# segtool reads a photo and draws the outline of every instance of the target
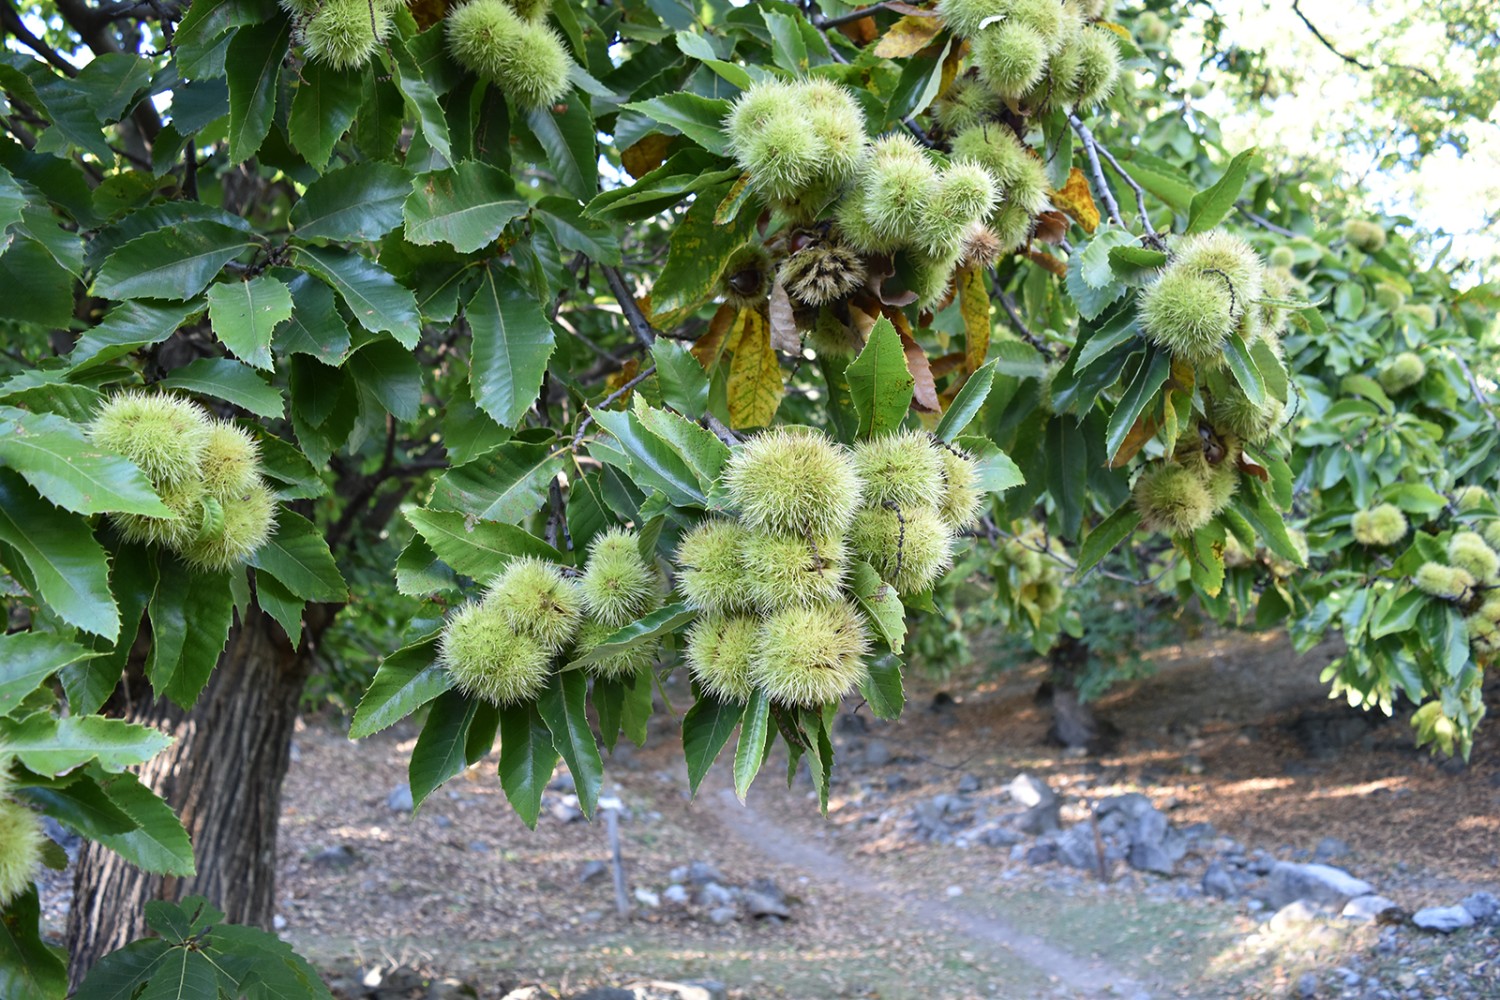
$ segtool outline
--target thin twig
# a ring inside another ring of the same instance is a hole
[[[1073,128],[1083,142],[1086,154],[1090,164],[1096,186],[1111,219],[1122,229],[1128,230],[1103,170],[1098,154],[1097,143],[1092,133],[1075,114],[1070,113],[1068,119]]]
[[[1241,204],[1237,204],[1236,208],[1251,222],[1275,234],[1288,238],[1298,238],[1300,234],[1278,225],[1252,211]]]
[[[1376,66],[1340,51],[1327,36],[1320,31],[1300,8],[1300,0],[1293,0],[1292,10],[1320,43],[1330,52],[1346,63],[1368,72],[1375,72]],[[1408,65],[1392,63],[1393,67],[1419,75],[1435,86],[1439,85],[1438,80],[1430,73],[1422,68]]]
[[[1120,177],[1132,190],[1135,196],[1140,217],[1149,241],[1153,243],[1159,243],[1161,238],[1151,223],[1146,203],[1146,192],[1123,167],[1107,147],[1097,142],[1096,137],[1093,141],[1093,147],[1097,153]],[[1070,120],[1080,126],[1083,124],[1074,116],[1070,114]]]
[[[619,304],[634,336],[648,349],[656,338],[657,332],[645,316],[627,285],[623,276],[618,269],[607,265],[601,265],[600,269]]]
[[[811,20],[815,27],[825,31],[845,24],[854,22],[889,8],[885,2],[879,2],[868,6],[831,17],[816,16]]]
[[[584,415],[575,433],[570,446],[570,450],[576,450],[580,445],[587,429],[594,420],[593,410],[605,408],[622,397],[645,380],[656,373],[656,365],[651,365],[632,378],[619,388],[607,396],[597,404],[588,407],[589,412]]]
[[[743,441],[742,437],[733,430],[725,425],[710,413],[705,413],[702,418],[703,425],[717,436],[726,444],[732,446]]]
[[[1000,288],[997,276],[994,281],[995,296],[1000,302],[1008,316],[1019,337],[1025,342],[1044,354],[1050,354],[1050,347],[1029,329],[1021,316],[1017,304],[1009,293]]]

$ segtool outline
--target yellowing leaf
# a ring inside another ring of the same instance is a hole
[[[1116,23],[1101,20],[1094,23],[1098,26],[1105,28],[1115,33],[1127,41],[1133,41],[1131,34],[1125,27]]]
[[[984,271],[971,263],[959,269],[955,277],[965,333],[964,370],[968,373],[975,371],[983,364],[987,357],[991,335],[990,303]]]
[[[950,48],[943,62],[939,86],[939,93],[945,93],[953,83],[958,74],[959,68],[968,52],[970,47],[968,39],[958,40]]]
[[[940,18],[907,15],[894,23],[873,49],[877,57],[897,59],[909,57],[929,46],[944,27]]]
[[[769,426],[773,419],[784,394],[783,374],[775,352],[771,345],[769,319],[761,309],[744,309],[739,312],[729,336],[729,347],[733,352],[727,386],[727,402],[731,429]]]
[[[1087,179],[1080,169],[1073,167],[1068,179],[1062,190],[1053,192],[1051,197],[1054,205],[1076,221],[1085,231],[1091,234],[1096,230],[1100,221],[1100,213],[1093,199]]]

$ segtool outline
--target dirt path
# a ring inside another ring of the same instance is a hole
[[[941,925],[986,946],[1000,948],[1082,997],[1129,997],[1133,1000],[1149,1000],[1151,994],[1129,976],[1100,962],[1081,959],[1052,943],[1018,929],[1004,921],[971,913],[869,874],[849,864],[847,860],[807,840],[750,805],[740,803],[729,788],[718,788],[701,798],[727,833],[779,864],[795,868],[811,879],[833,883],[887,907],[897,903],[929,924]]]

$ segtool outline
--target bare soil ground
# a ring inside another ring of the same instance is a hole
[[[563,823],[547,815],[529,832],[504,803],[492,757],[436,793],[414,817],[390,809],[385,796],[402,781],[416,730],[406,726],[353,745],[338,725],[312,721],[302,729],[285,801],[280,862],[283,931],[299,949],[327,965],[352,958],[366,968],[404,964],[473,982],[483,998],[498,998],[522,983],[541,983],[562,993],[649,977],[718,979],[738,998],[928,998],[1092,996],[1285,996],[1310,969],[1323,978],[1316,996],[1500,997],[1500,940],[1492,929],[1436,939],[1410,931],[1322,925],[1275,933],[1241,906],[1189,892],[1201,867],[1176,880],[1115,871],[1107,884],[1086,873],[1012,860],[1009,849],[919,842],[905,818],[918,802],[954,788],[963,775],[990,789],[1025,771],[1046,779],[1065,799],[1064,820],[1082,819],[1092,798],[1142,790],[1179,825],[1205,821],[1246,847],[1297,859],[1327,836],[1346,841],[1352,853],[1337,861],[1411,911],[1500,885],[1500,731],[1485,729],[1466,769],[1444,766],[1414,748],[1404,722],[1374,723],[1329,703],[1318,677],[1329,650],[1297,657],[1276,637],[1234,636],[1160,651],[1157,676],[1121,689],[1097,707],[1125,733],[1114,752],[1080,758],[1043,745],[1047,713],[1032,700],[1041,669],[950,681],[959,702],[942,711],[930,710],[936,686],[909,679],[910,704],[902,722],[841,725],[842,759],[826,820],[803,780],[785,787],[772,760],[742,807],[715,776],[691,803],[672,721],[664,717],[644,749],[621,751],[606,773],[631,812],[622,829],[630,886],[660,893],[675,867],[708,860],[735,886],[767,877],[790,896],[791,921],[710,923],[699,908],[636,906],[629,917],[616,916],[608,876],[581,883],[583,866],[608,856],[602,824]],[[871,740],[884,742],[893,759],[879,765],[861,763]],[[353,860],[324,853],[344,844]]]

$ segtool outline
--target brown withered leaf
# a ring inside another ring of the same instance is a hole
[[[914,379],[912,407],[920,412],[933,413],[941,413],[941,406],[938,399],[934,376],[927,357],[922,347],[904,330],[899,331],[908,369]]]
[[[1026,257],[1059,277],[1065,278],[1067,274],[1067,267],[1066,263],[1041,250],[1029,249],[1024,253]]]
[[[928,46],[942,30],[944,26],[940,19],[933,17],[930,13],[925,16],[905,15],[890,27],[872,50],[877,57],[899,59],[910,57]]]
[[[1263,482],[1268,483],[1270,478],[1268,470],[1258,464],[1247,458],[1242,453],[1238,462],[1238,467],[1241,471],[1253,476]]]
[[[800,355],[802,350],[801,337],[798,331],[793,307],[788,294],[779,280],[774,283],[770,293],[768,310],[770,327],[770,343],[774,350],[790,355]]]
[[[950,352],[930,361],[930,367],[934,378],[940,378],[953,372],[962,370],[966,362],[966,354],[962,352]],[[962,383],[955,382],[954,388],[944,393],[945,398],[951,396]]]
[[[1110,468],[1120,468],[1128,463],[1160,429],[1161,419],[1155,414],[1141,413],[1110,463]]]
[[[621,153],[621,163],[633,179],[638,179],[665,163],[667,152],[675,137],[653,132],[640,139]]]
[[[419,29],[423,31],[442,20],[447,13],[448,5],[447,0],[412,0],[408,8],[414,17]]]
[[[1051,245],[1059,244],[1065,239],[1069,224],[1068,217],[1059,211],[1042,212],[1036,219],[1032,240]]]
[[[873,17],[864,17],[839,25],[837,30],[861,47],[875,40],[878,34],[878,27]]]
[[[631,357],[620,370],[606,377],[605,384],[607,390],[612,393],[627,383],[639,373],[640,365],[640,358]],[[628,407],[633,390],[624,394],[612,405],[614,409],[624,409]]]
[[[735,309],[727,303],[723,303],[719,308],[711,320],[707,332],[695,342],[690,351],[706,371],[711,371],[725,349],[727,336],[734,323]]]
[[[958,75],[960,66],[969,51],[970,44],[967,39],[954,39],[944,59],[940,78],[939,93],[946,93]]]
[[[862,348],[867,341],[872,330],[881,315],[881,308],[878,302],[872,295],[862,291],[847,303],[850,317],[850,326]]]
[[[1051,199],[1054,205],[1073,219],[1088,233],[1094,233],[1100,222],[1100,213],[1094,201],[1087,179],[1081,170],[1074,166],[1063,189],[1051,192]]]

